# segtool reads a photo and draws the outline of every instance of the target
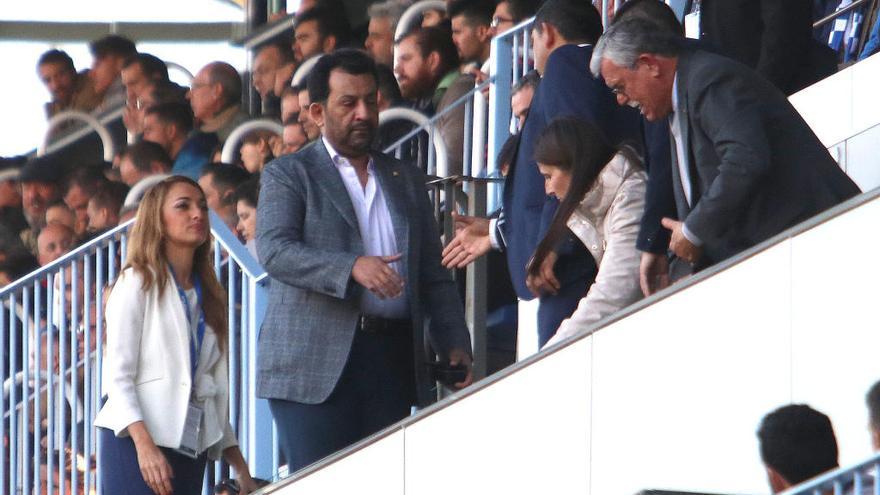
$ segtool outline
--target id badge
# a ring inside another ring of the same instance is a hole
[[[203,412],[202,408],[191,402],[188,406],[183,432],[180,445],[176,451],[191,458],[198,458],[198,453],[199,441]]]
[[[686,37],[693,39],[700,39],[700,12],[698,11],[686,15],[684,24],[685,28]]]

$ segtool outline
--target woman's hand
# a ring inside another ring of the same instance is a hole
[[[246,495],[257,490],[258,488],[256,482],[252,478],[249,473],[245,472],[238,479],[240,487],[240,495]]]
[[[232,466],[239,475],[238,480],[240,488],[240,494],[245,495],[257,490],[256,482],[252,478],[247,464],[238,446],[231,446],[223,450],[223,459],[231,466]]]
[[[558,258],[557,253],[551,251],[543,261],[537,274],[535,275],[529,274],[526,280],[526,284],[530,291],[536,296],[540,296],[546,294],[550,294],[555,295],[560,288],[560,284],[554,273],[554,266]]]
[[[151,490],[158,495],[171,495],[173,472],[163,453],[155,444],[142,421],[138,421],[127,427],[135,445],[140,469],[144,480]]]

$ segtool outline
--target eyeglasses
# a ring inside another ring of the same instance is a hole
[[[497,15],[492,18],[490,26],[493,28],[497,28],[501,23],[512,23],[515,21],[511,18],[505,18]]]

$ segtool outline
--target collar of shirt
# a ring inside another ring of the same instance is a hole
[[[671,96],[672,110],[673,114],[676,112],[678,104],[677,86],[678,74],[677,69],[674,76]]]

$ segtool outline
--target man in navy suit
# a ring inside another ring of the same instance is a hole
[[[526,284],[526,267],[538,243],[543,237],[557,209],[558,201],[544,194],[544,181],[533,158],[534,146],[541,132],[552,119],[563,116],[575,116],[593,124],[604,131],[609,141],[615,144],[626,142],[640,147],[641,135],[637,113],[630,109],[617,107],[614,97],[601,80],[593,78],[587,69],[592,52],[592,47],[602,32],[600,15],[590,3],[577,0],[549,0],[541,7],[536,16],[532,35],[536,67],[542,78],[523,128],[521,142],[506,180],[503,202],[502,219],[490,222],[469,217],[458,217],[459,232],[443,253],[446,267],[461,267],[488,251],[490,243],[497,248],[505,250],[513,286],[521,301],[532,301],[535,297]],[[537,311],[538,345],[543,346],[554,334],[560,323],[570,316],[594,280],[597,270],[594,260],[579,240],[572,236],[559,246],[554,279],[537,281],[539,300]],[[475,234],[483,235],[478,241]]]

